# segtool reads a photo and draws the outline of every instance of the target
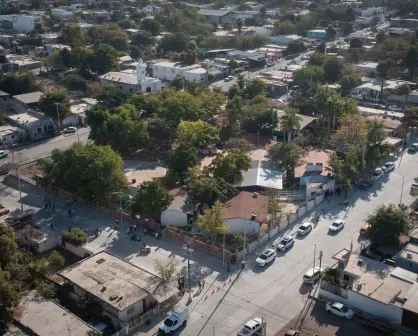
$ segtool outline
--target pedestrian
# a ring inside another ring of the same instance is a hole
[[[55,201],[52,205],[52,209],[54,213],[55,211]]]
[[[230,273],[230,265],[231,264],[227,263],[227,272]]]
[[[75,209],[72,209],[72,216],[75,217]]]
[[[146,248],[146,243],[147,242],[143,241],[143,247]]]
[[[72,209],[68,209],[68,214],[70,219],[71,217],[71,213],[72,215],[71,210]]]
[[[48,207],[51,207],[51,202],[48,198]]]
[[[203,290],[205,285],[205,281],[203,278],[202,280],[202,288]]]
[[[53,231],[53,229],[54,227],[52,221],[50,225],[50,226]]]
[[[137,231],[137,225],[135,223],[134,225],[133,228],[134,226],[134,231]]]
[[[242,266],[242,270],[244,270],[245,266],[245,261],[243,260],[241,264]]]
[[[199,293],[202,289],[202,284],[200,280],[199,283]]]
[[[347,193],[346,191],[344,199],[347,200]]]
[[[44,205],[45,207],[46,212],[48,210],[47,207],[48,206],[46,201]]]

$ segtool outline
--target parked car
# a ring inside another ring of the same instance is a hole
[[[345,225],[345,221],[344,221],[340,219],[336,219],[330,226],[329,228],[329,232],[337,232],[342,229],[343,229],[344,225]]]
[[[62,131],[63,134],[72,134],[77,132],[77,128],[75,127],[66,127],[68,128],[64,128]]]
[[[343,318],[349,319],[353,318],[354,314],[354,312],[346,306],[344,304],[333,301],[331,301],[326,304],[326,311],[334,314]]]
[[[387,162],[382,168],[382,169],[384,172],[388,172],[394,170],[396,165],[395,162]]]
[[[359,180],[360,181],[356,184],[358,188],[366,190],[367,189],[373,185],[373,181],[369,178],[363,178]]]
[[[228,76],[223,80],[226,82],[232,81],[234,78],[233,76]]]
[[[374,172],[372,174],[371,179],[375,181],[379,179],[383,176],[383,170],[380,168],[376,168]]]
[[[309,233],[313,228],[313,224],[309,222],[303,222],[299,227],[297,233],[298,236],[303,236]]]
[[[366,232],[371,226],[371,225],[367,223],[365,224],[364,224],[360,230],[360,235],[365,234]]]
[[[161,325],[159,329],[159,332],[164,334],[168,334],[176,330],[180,327],[182,326],[186,326],[188,320],[190,316],[189,315],[189,308],[186,306],[181,305],[177,305],[171,310],[170,314]]]
[[[408,153],[415,154],[418,150],[418,143],[413,143],[408,149]]]
[[[5,150],[0,150],[0,158],[4,158],[8,156],[9,155],[9,151]]]
[[[294,245],[295,241],[293,236],[285,236],[280,242],[277,247],[278,250],[283,252],[287,250],[293,246]]]
[[[239,332],[238,330],[237,336],[252,336],[261,335],[262,331],[265,326],[265,321],[261,318],[257,317],[247,322],[244,326]]]
[[[316,267],[308,270],[303,277],[303,282],[306,283],[311,284],[317,281],[321,276],[322,271],[323,273],[323,269],[318,267]]]
[[[262,253],[256,260],[256,264],[261,267],[263,267],[267,264],[275,260],[276,256],[276,251],[273,249],[268,249]]]
[[[396,112],[402,112],[403,110],[403,108],[396,105],[390,105],[389,107],[388,105],[388,110]]]

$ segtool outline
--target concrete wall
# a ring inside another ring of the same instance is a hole
[[[84,258],[85,254],[89,252],[82,246],[75,246],[67,242],[66,242],[63,246],[65,249],[78,256],[82,258]]]
[[[162,212],[161,217],[161,225],[164,226],[187,226],[187,214],[176,210],[166,210]]]
[[[51,234],[45,234],[44,239],[36,244],[38,245],[37,249],[36,247],[37,253],[42,253],[49,250],[53,249],[58,246],[61,245],[61,238],[59,235]]]
[[[246,235],[250,235],[258,233],[260,230],[260,224],[257,222],[239,218],[235,218],[233,219],[227,219],[226,223],[230,229],[229,232],[233,234],[237,233],[241,233],[243,234],[245,230]]]

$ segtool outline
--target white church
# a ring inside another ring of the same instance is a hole
[[[140,60],[139,58],[136,70],[130,69],[125,70],[118,72],[109,72],[99,77],[101,86],[105,86],[114,85],[124,91],[135,93],[156,93],[161,92],[161,80],[151,77],[146,77],[146,65],[141,58]]]

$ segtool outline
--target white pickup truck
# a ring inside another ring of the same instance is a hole
[[[247,322],[244,326],[239,332],[238,330],[237,336],[261,336],[262,334],[263,328],[265,328],[265,321],[263,321],[263,319],[257,317]]]

